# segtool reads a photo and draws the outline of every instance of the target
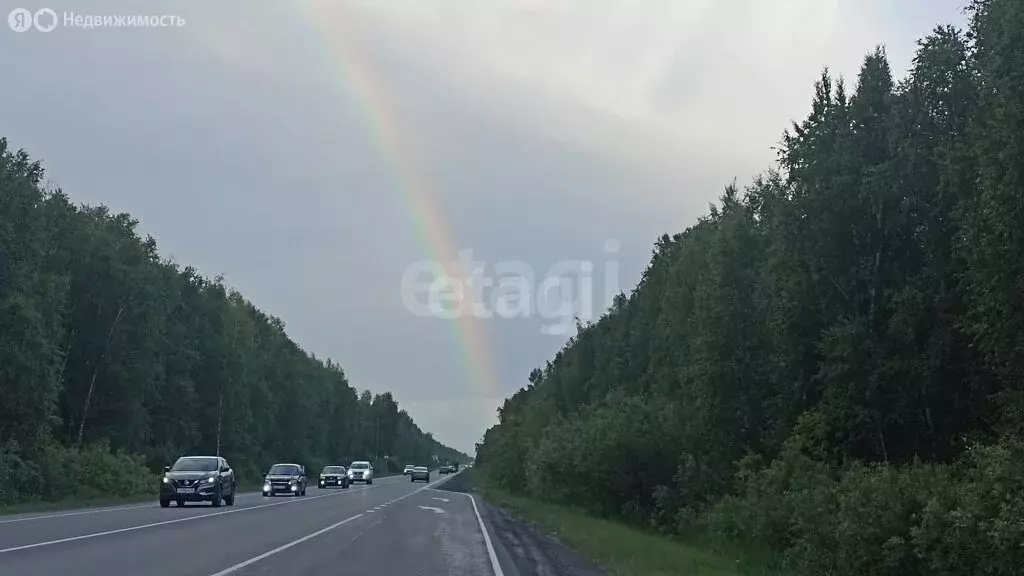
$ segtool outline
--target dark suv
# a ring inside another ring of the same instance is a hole
[[[329,465],[324,467],[319,478],[319,488],[324,488],[328,486],[339,486],[345,489],[349,488],[350,483],[346,467],[339,465]]]
[[[208,501],[217,508],[222,503],[233,506],[237,487],[234,472],[224,458],[215,456],[185,456],[178,459],[173,466],[165,467],[160,486],[159,501],[161,507],[168,508],[172,500],[182,507],[185,502]]]
[[[286,493],[298,496],[305,496],[307,487],[307,480],[304,466],[292,463],[279,463],[273,465],[266,474],[262,490],[263,496],[272,496],[279,493]]]

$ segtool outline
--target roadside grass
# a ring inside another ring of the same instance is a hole
[[[611,576],[782,576],[785,574],[772,567],[771,556],[747,550],[722,550],[704,542],[683,540],[645,532],[621,523],[594,517],[575,509],[512,495],[488,484],[476,470],[470,470],[470,483],[490,503],[500,507],[515,515],[535,522],[548,530],[569,546],[601,567]]]

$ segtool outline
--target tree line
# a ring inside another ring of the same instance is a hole
[[[969,27],[938,26],[919,43],[907,77],[895,80],[882,47],[867,55],[852,90],[826,69],[816,84],[810,114],[783,134],[776,165],[742,190],[732,184],[704,217],[683,232],[657,239],[650,264],[632,294],[620,294],[600,321],[586,325],[499,410],[499,421],[477,446],[477,464],[498,486],[670,533],[706,536],[716,542],[772,551],[781,569],[793,574],[896,575],[1016,574],[1024,561],[1024,270],[1024,4],[1017,0],[974,0],[967,8]]]
[[[160,258],[153,237],[140,238],[135,218],[100,207],[76,206],[63,191],[43,189],[44,168],[23,150],[14,151],[0,138],[0,504],[71,497],[143,493],[155,490],[154,474],[182,454],[221,454],[227,458],[242,481],[253,482],[273,461],[296,461],[315,471],[323,465],[366,458],[395,471],[402,463],[429,463],[433,459],[466,461],[468,456],[446,446],[418,427],[390,393],[356,392],[338,363],[306,353],[286,335],[284,322],[258,309],[219,278],[206,279],[194,270]]]

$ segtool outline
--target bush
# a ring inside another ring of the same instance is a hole
[[[59,446],[48,446],[33,455],[21,455],[16,446],[10,445],[0,450],[0,506],[36,501],[57,501],[67,499],[132,496],[155,492],[158,477],[146,468],[144,457],[111,451],[105,441],[81,448],[71,448]]]
[[[961,462],[954,465],[911,464],[895,466],[853,464],[840,474],[831,474],[823,463],[790,449],[769,465],[754,471],[742,469],[736,478],[741,490],[715,504],[702,519],[710,534],[719,539],[766,546],[783,553],[787,568],[796,574],[850,576],[869,574],[881,576],[950,576],[975,573],[996,576],[1018,574],[1024,560],[1020,542],[1024,541],[1024,450],[1017,443],[1007,441],[994,446],[972,448]]]

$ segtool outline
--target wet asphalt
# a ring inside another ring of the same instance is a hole
[[[157,503],[0,517],[0,574],[7,576],[51,576],[55,575],[98,576],[145,574],[149,576],[248,576],[259,575],[317,576],[340,573],[451,576],[504,576],[488,535],[486,539],[470,496],[437,489],[450,478],[433,473],[429,485],[403,476],[376,479],[372,485],[355,484],[348,488],[308,489],[306,496],[263,497],[260,493],[239,494],[233,506],[214,507],[200,503],[162,509]]]

